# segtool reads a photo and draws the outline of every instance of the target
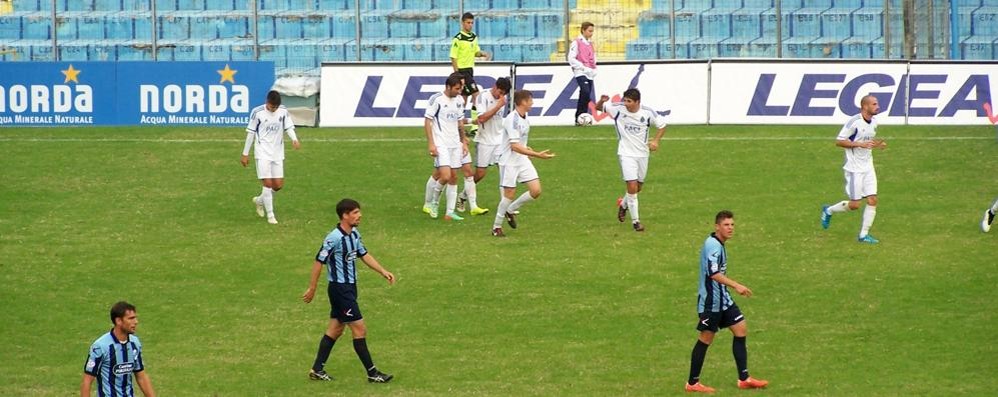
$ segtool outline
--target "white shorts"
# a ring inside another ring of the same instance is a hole
[[[258,179],[280,179],[284,177],[283,172],[283,161],[256,159],[256,167]]]
[[[646,177],[649,158],[645,157],[618,156],[624,182],[625,181],[636,181],[643,183]]]
[[[487,168],[490,166],[497,164],[499,155],[499,145],[476,144],[477,157],[476,166],[478,168]]]
[[[471,152],[469,151],[468,153],[464,154],[461,161],[462,165],[471,164],[472,162]]]
[[[535,168],[531,162],[527,161],[526,164],[510,166],[500,166],[500,186],[507,188],[515,188],[518,183],[523,183],[538,179],[539,177]]]
[[[872,195],[877,195],[877,179],[875,169],[867,172],[853,172],[845,171],[845,191],[850,200],[859,200]]]
[[[434,168],[447,167],[457,169],[462,167],[463,148],[459,146],[460,147],[452,148],[437,147],[438,155],[434,159]]]

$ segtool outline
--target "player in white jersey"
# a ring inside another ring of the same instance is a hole
[[[511,88],[511,84],[508,78],[503,77],[496,80],[495,86],[487,92],[477,96],[476,101],[476,109],[483,109],[484,113],[479,114],[476,121],[481,127],[474,138],[476,149],[475,163],[476,169],[470,176],[466,169],[464,188],[459,197],[458,211],[463,211],[465,199],[470,202],[472,215],[478,215],[488,213],[488,209],[478,207],[476,186],[487,174],[488,168],[498,162],[498,149],[501,142],[503,130],[503,119],[507,112],[506,107],[507,103],[506,96]],[[464,164],[465,167],[470,168],[470,164]]]
[[[879,112],[878,99],[870,94],[862,98],[860,104],[860,113],[847,121],[837,136],[836,145],[845,149],[845,163],[843,167],[845,178],[845,191],[849,200],[822,207],[821,224],[824,229],[828,228],[833,214],[859,209],[863,198],[867,203],[863,215],[861,228],[858,238],[859,242],[874,244],[880,242],[869,233],[876,215],[877,197],[877,179],[872,157],[872,148],[884,148],[888,145],[883,140],[875,139],[877,122],[874,116]]]
[[[295,150],[300,149],[300,143],[296,135],[293,121],[286,108],[281,105],[281,97],[278,92],[273,90],[268,92],[266,104],[257,107],[252,110],[249,123],[246,129],[247,135],[241,159],[241,164],[246,167],[249,161],[249,151],[255,142],[254,156],[256,161],[257,176],[261,181],[263,186],[261,194],[252,199],[259,217],[266,217],[269,224],[278,224],[273,209],[273,194],[281,189],[284,183],[283,162],[285,158],[283,136],[286,131]]]
[[[536,151],[528,146],[528,138],[530,126],[526,116],[533,105],[532,92],[525,90],[515,91],[514,98],[514,111],[503,119],[503,133],[501,153],[499,160],[500,170],[500,185],[503,190],[492,229],[492,235],[498,237],[506,237],[501,227],[504,217],[512,229],[517,227],[515,212],[523,205],[538,198],[541,193],[541,185],[539,177],[530,159],[532,157],[548,159],[556,156],[548,150]],[[514,200],[517,183],[526,183],[529,190]]]
[[[998,198],[993,203],[991,207],[985,211],[984,216],[981,223],[981,227],[982,231],[986,233],[990,231],[993,222],[995,218],[998,213]]]
[[[641,105],[639,89],[629,88],[623,94],[623,103],[607,103],[609,97],[603,94],[596,106],[613,118],[618,137],[618,148],[617,152],[626,188],[625,196],[618,199],[617,219],[622,223],[628,211],[630,211],[633,229],[638,232],[644,231],[644,227],[640,221],[639,214],[638,194],[642,189],[646,177],[650,151],[657,151],[660,140],[665,133],[666,123],[664,118],[659,116],[653,109]],[[655,137],[649,142],[649,131],[653,123],[658,130]]]
[[[453,75],[447,78],[444,91],[431,96],[425,113],[424,129],[427,137],[429,155],[434,158],[434,173],[427,182],[423,211],[433,218],[437,218],[439,198],[442,190],[446,189],[446,205],[445,220],[464,220],[455,211],[457,196],[457,170],[462,168],[462,158],[468,153],[467,138],[463,132],[464,118],[464,107],[463,98],[459,95],[462,88],[462,79]]]

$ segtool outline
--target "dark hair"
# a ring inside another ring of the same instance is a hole
[[[634,101],[640,101],[641,97],[640,91],[638,89],[634,88],[630,88],[623,92],[623,97],[628,98],[629,98]]]
[[[471,19],[473,20],[474,19],[474,15],[473,14],[469,12],[465,12],[462,16],[461,20],[463,21]]]
[[[594,25],[593,23],[586,21],[588,22],[584,22],[581,24],[581,28],[580,31],[584,31],[583,32],[589,28],[589,27],[593,27]]]
[[[511,89],[511,83],[509,79],[505,77],[501,77],[496,80],[496,82],[495,86],[500,89],[504,91],[505,93],[509,93]]]
[[[110,318],[113,325],[116,318],[123,318],[128,311],[136,312],[136,308],[135,306],[125,301],[119,301],[112,306],[110,310]]]
[[[460,73],[454,73],[449,75],[445,83],[447,88],[452,87],[456,85],[463,85],[463,75]]]
[[[356,201],[352,199],[346,198],[340,201],[336,206],[336,211],[339,218],[342,219],[343,215],[347,213],[351,212],[356,209],[360,209],[360,204]]]
[[[715,224],[720,224],[723,220],[728,219],[733,219],[734,215],[731,211],[727,210],[723,210],[719,212],[718,212],[716,216],[715,217]]]
[[[267,97],[267,103],[276,106],[280,106],[282,102],[281,97],[281,96],[276,90],[272,90],[268,92]]]
[[[861,99],[860,105],[863,106],[864,106],[871,100],[876,99],[876,97],[872,94],[868,94],[864,96]]]
[[[515,92],[513,97],[515,105],[518,105],[524,101],[528,99],[532,98],[532,93],[528,90],[519,90]]]

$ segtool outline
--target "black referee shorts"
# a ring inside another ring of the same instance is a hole
[[[342,323],[347,323],[363,319],[357,300],[357,293],[356,284],[328,283],[327,291],[331,307],[330,314],[330,318],[335,318]]]
[[[474,79],[473,68],[464,68],[457,71],[463,75],[464,82],[464,86],[462,91],[462,95],[469,96],[479,91],[478,87]]]

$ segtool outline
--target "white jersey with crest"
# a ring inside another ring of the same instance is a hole
[[[653,109],[642,105],[637,112],[630,112],[623,103],[609,103],[604,104],[603,111],[613,118],[618,137],[618,149],[617,154],[621,156],[638,157],[649,157],[650,152],[648,147],[649,131],[653,124],[659,129],[667,127],[664,117],[660,117]]]
[[[525,116],[521,116],[515,109],[503,119],[503,136],[500,148],[500,153],[499,164],[503,166],[518,166],[526,164],[530,161],[528,156],[516,152],[511,149],[511,143],[518,143],[524,146],[528,146],[528,138],[530,127],[529,123]]]
[[[283,136],[286,130],[292,140],[296,139],[294,132],[294,123],[287,110],[283,105],[273,112],[268,111],[265,105],[260,105],[252,110],[246,131],[255,135],[254,158],[262,160],[283,161],[285,157]]]
[[[837,136],[837,140],[848,140],[854,142],[865,142],[873,140],[876,135],[876,128],[878,124],[874,116],[867,122],[863,118],[861,113],[849,119],[844,125]],[[872,149],[856,147],[856,148],[845,148],[845,162],[843,169],[850,172],[866,172],[873,171],[874,167],[872,157]]]
[[[474,141],[483,145],[499,145],[502,143],[503,131],[503,119],[507,114],[507,110],[505,107],[501,109],[491,118],[482,125],[476,135]],[[490,111],[498,103],[498,98],[494,98],[490,90],[481,93],[477,96],[476,103],[476,107],[480,114]]]
[[[458,148],[462,146],[461,136],[458,130],[458,122],[464,118],[464,100],[459,94],[452,98],[448,97],[442,93],[436,93],[430,97],[424,117],[431,120],[432,126],[434,144],[439,148]]]

